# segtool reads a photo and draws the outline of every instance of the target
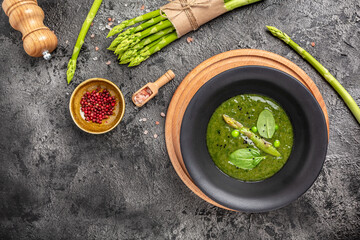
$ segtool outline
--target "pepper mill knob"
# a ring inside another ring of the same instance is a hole
[[[47,60],[51,58],[50,54],[57,46],[58,41],[56,35],[47,27],[43,23],[44,18],[44,14],[43,10],[39,7],[36,0],[3,0],[2,7],[5,13],[9,18],[10,25],[16,30],[20,31],[22,33],[23,47],[27,54],[33,57],[43,57]]]

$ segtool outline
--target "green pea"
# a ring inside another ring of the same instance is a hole
[[[275,128],[276,131],[277,129],[278,131],[279,127],[276,123]]]
[[[240,131],[235,129],[235,131],[234,129],[231,133],[232,137],[236,138],[240,135]]]
[[[275,140],[274,143],[274,147],[276,147],[276,148],[280,146],[280,141],[279,140]]]
[[[251,129],[252,132],[256,133],[258,130],[256,126],[253,126]]]

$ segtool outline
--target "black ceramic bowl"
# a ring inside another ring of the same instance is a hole
[[[195,184],[211,199],[224,206],[235,210],[249,212],[262,212],[277,209],[286,205],[295,200],[304,193],[311,186],[318,176],[325,160],[328,142],[327,127],[323,113],[317,101],[304,85],[290,75],[275,69],[258,66],[248,66],[231,69],[216,76],[201,87],[191,100],[185,112],[182,122],[180,140],[182,156],[187,169]],[[293,126],[294,140],[292,152],[287,162],[281,170],[273,176],[260,182],[245,182],[232,178],[218,169],[208,153],[206,142],[207,125],[213,113],[220,104],[234,96],[248,93],[253,93],[267,96],[278,102],[287,113]]]

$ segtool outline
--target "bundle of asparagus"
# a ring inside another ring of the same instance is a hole
[[[167,17],[161,9],[147,13],[141,16],[128,20],[123,21],[109,32],[107,38],[119,34],[112,42],[108,49],[114,52],[118,57],[120,64],[129,64],[128,67],[136,66],[147,59],[152,55],[180,37],[172,22]],[[229,11],[242,6],[257,2],[262,0],[219,0],[224,2],[223,3],[224,12]],[[179,1],[180,7],[180,12],[193,6],[199,6],[203,7],[207,3],[211,4],[211,0],[200,2],[192,1],[184,5],[183,1]],[[129,27],[138,23],[140,24],[135,27]],[[204,13],[207,14],[205,6],[203,9]],[[123,31],[126,27],[127,29]]]

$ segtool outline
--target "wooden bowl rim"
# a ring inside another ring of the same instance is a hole
[[[91,78],[84,81],[77,86],[74,90],[71,96],[69,104],[70,116],[71,114],[72,119],[77,126],[78,127],[85,132],[92,134],[102,134],[110,131],[114,129],[121,121],[124,115],[125,111],[125,100],[123,95],[121,91],[118,86],[111,81],[103,78]],[[90,131],[80,126],[75,119],[72,109],[72,104],[74,100],[75,95],[80,88],[85,85],[94,81],[100,81],[105,82],[113,86],[118,92],[120,96],[119,102],[119,106],[121,104],[122,109],[120,113],[120,117],[118,121],[110,128],[104,131],[99,132],[95,131]]]

